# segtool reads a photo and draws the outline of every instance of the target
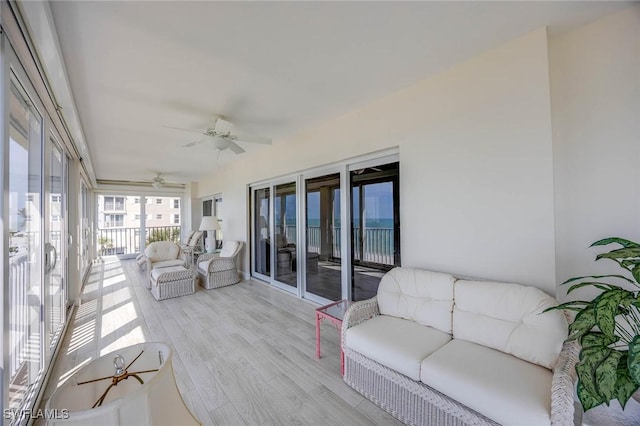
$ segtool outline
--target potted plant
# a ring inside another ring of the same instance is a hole
[[[580,401],[585,411],[604,403],[608,405],[611,400],[618,400],[623,408],[629,399],[640,386],[640,244],[635,242],[619,238],[607,238],[593,243],[590,247],[616,244],[620,247],[598,255],[595,260],[608,259],[614,261],[625,271],[623,275],[596,275],[572,278],[562,284],[571,284],[567,294],[584,287],[593,287],[603,291],[591,301],[578,300],[561,304],[546,310],[561,309],[578,312],[569,327],[569,340],[579,340],[581,348],[576,369],[578,378],[577,393]]]

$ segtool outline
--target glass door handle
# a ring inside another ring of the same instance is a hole
[[[46,242],[45,245],[45,274],[49,274],[56,267],[57,263],[57,250],[53,244]],[[51,254],[53,250],[53,261]]]

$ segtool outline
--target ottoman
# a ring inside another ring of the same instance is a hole
[[[196,275],[195,271],[186,268],[182,266],[172,266],[170,267],[156,268],[151,271],[151,292],[156,300],[163,300],[169,298],[177,297],[195,293],[195,289]]]

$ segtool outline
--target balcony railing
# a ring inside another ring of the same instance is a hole
[[[97,247],[99,255],[125,255],[140,253],[140,227],[133,227],[131,228],[98,229]],[[180,239],[180,225],[170,226],[149,227],[145,228],[145,240],[147,244],[156,241],[171,241],[179,243]]]
[[[12,382],[20,368],[25,361],[29,359],[29,347],[30,325],[29,321],[30,315],[30,309],[28,297],[29,276],[30,272],[29,259],[28,253],[24,252],[11,257],[9,261],[10,267],[9,304],[10,308],[9,329],[9,374]]]
[[[392,228],[366,228],[364,236],[362,254],[359,244],[354,244],[353,248],[354,260],[364,262],[388,265],[394,265],[394,234]],[[320,227],[307,227],[307,246],[310,251],[314,251],[320,253],[321,242],[320,235]],[[332,230],[332,255],[337,258],[341,257],[341,227],[334,227]],[[289,241],[295,241],[295,231],[296,227],[288,226],[286,230],[286,234]],[[359,242],[362,231],[360,227],[354,228],[354,240]]]

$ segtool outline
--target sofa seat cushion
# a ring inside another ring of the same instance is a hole
[[[545,368],[500,351],[463,340],[454,339],[426,358],[421,365],[421,381],[483,415],[503,425],[550,425],[552,372]]]
[[[167,260],[155,262],[152,263],[152,267],[153,269],[164,268],[175,266],[184,266],[185,262],[181,259],[174,259],[172,260]]]
[[[379,315],[373,318],[346,330],[345,339],[345,346],[358,352],[363,355],[416,381],[420,379],[420,365],[424,358],[444,345],[450,340],[451,336],[431,327],[425,326],[412,321],[385,315]]]

